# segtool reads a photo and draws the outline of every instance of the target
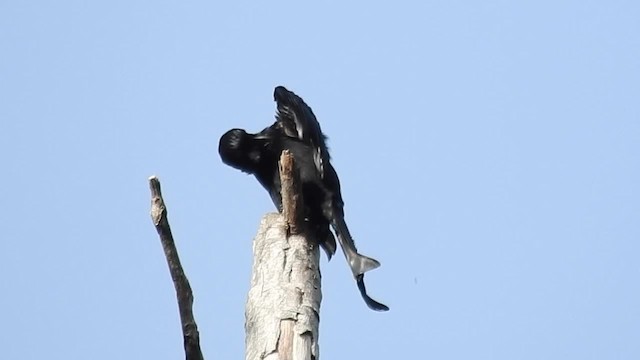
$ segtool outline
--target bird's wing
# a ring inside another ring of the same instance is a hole
[[[274,91],[274,99],[277,103],[276,122],[287,136],[296,138],[314,148],[314,162],[320,174],[324,175],[325,165],[330,159],[329,152],[326,143],[326,138],[322,132],[318,121],[310,107],[299,96],[282,86],[277,86]]]

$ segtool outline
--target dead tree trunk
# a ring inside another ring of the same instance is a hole
[[[251,283],[245,311],[246,349],[245,360],[314,360],[319,358],[318,334],[319,314],[321,299],[321,285],[319,267],[319,247],[301,235],[301,210],[302,200],[292,156],[286,150],[281,157],[281,170],[283,209],[284,215],[273,213],[265,215],[253,243],[254,260]]]

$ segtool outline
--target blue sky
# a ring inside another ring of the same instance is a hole
[[[568,1],[264,2],[64,1],[0,2],[0,159],[3,169],[0,203],[2,295],[0,299],[0,359],[116,359],[176,359],[183,354],[176,301],[165,260],[149,215],[148,176],[159,175],[182,261],[195,293],[195,313],[206,359],[231,359],[244,355],[244,306],[250,278],[251,242],[263,213],[274,210],[268,196],[254,179],[223,165],[217,154],[218,136],[234,126],[257,132],[274,120],[273,87],[282,84],[304,97],[323,125],[342,184],[346,217],[362,253],[379,259],[383,266],[367,277],[371,296],[391,306],[390,313],[372,313],[362,302],[342,256],[322,261],[323,285],[320,344],[322,358],[513,359],[640,359],[640,103],[640,4],[630,1]]]

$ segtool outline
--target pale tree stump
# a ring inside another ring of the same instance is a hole
[[[250,360],[314,360],[319,358],[318,332],[321,297],[321,280],[319,268],[319,247],[299,234],[291,234],[291,232],[301,232],[302,227],[298,222],[301,218],[300,214],[301,196],[296,180],[292,157],[285,150],[282,157],[281,177],[283,185],[283,209],[289,220],[288,222],[282,214],[272,213],[265,215],[253,243],[254,258],[252,272],[251,287],[249,291],[245,312],[246,348],[245,359]]]

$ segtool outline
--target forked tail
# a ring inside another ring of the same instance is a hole
[[[364,282],[364,274],[356,276],[357,285],[361,295],[368,307],[373,310],[378,311],[388,311],[389,307],[372,299],[372,298],[368,296]]]
[[[356,252],[354,255],[351,255],[351,258],[347,257],[347,261],[348,261],[354,277],[356,277],[364,274],[364,273],[377,268],[380,266],[380,263],[376,260],[372,258],[362,255]]]
[[[376,260],[358,253],[343,217],[334,217],[332,223],[341,247],[355,278],[356,277],[376,268],[380,266],[380,263]]]

